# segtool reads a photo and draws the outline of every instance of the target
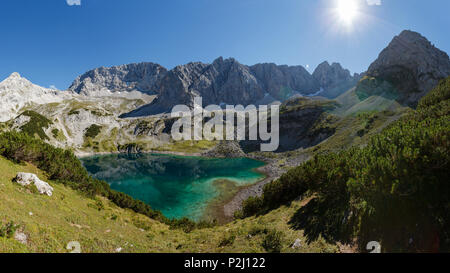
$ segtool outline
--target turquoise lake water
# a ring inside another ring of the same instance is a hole
[[[265,176],[253,169],[263,166],[263,162],[246,158],[226,159],[213,159],[197,157],[189,157],[153,154],[142,154],[140,155],[107,155],[95,156],[81,159],[86,169],[94,177],[108,182],[112,189],[123,192],[150,205],[153,209],[160,210],[167,218],[178,218],[187,217],[193,220],[201,219],[210,201],[219,196],[220,192],[214,185],[214,181],[220,179],[226,179],[234,182],[238,185],[247,185],[255,183]]]

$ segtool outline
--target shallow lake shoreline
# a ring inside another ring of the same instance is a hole
[[[221,189],[220,195],[213,199],[209,201],[207,207],[205,211],[203,220],[207,221],[216,220],[220,224],[224,224],[230,222],[234,219],[234,211],[240,209],[239,205],[242,204],[235,201],[236,197],[240,195],[244,196],[252,193],[249,189],[265,181],[270,177],[265,172],[263,168],[267,165],[264,161],[265,165],[252,170],[264,176],[255,182],[251,184],[242,186],[237,185],[234,181],[228,181],[230,186],[226,190]],[[223,182],[222,179],[217,179],[217,182]],[[229,194],[230,190],[233,193]]]
[[[237,186],[237,192],[231,196],[228,196],[223,199],[223,194],[209,202],[206,210],[205,211],[205,219],[211,220],[211,217],[217,219],[220,223],[224,223],[234,220],[234,212],[242,208],[242,202],[252,196],[260,196],[263,192],[263,186],[280,177],[280,170],[274,166],[273,162],[266,158],[258,158],[247,154],[246,158],[256,160],[264,163],[264,165],[255,169],[255,171],[265,176],[255,183],[244,186]],[[192,157],[216,158],[220,158],[222,157],[206,156],[202,153],[192,153],[168,151],[146,151],[139,154],[149,154],[168,155]],[[127,153],[115,152],[76,152],[75,155],[79,158],[86,158],[95,156],[125,154]]]
[[[230,220],[234,219],[234,213],[242,208],[243,202],[250,197],[255,196],[261,196],[265,185],[280,177],[281,174],[279,169],[275,168],[272,162],[268,162],[262,161],[267,164],[256,169],[259,172],[265,175],[265,178],[251,185],[246,186],[241,188],[230,200],[223,205],[223,210],[224,216]]]

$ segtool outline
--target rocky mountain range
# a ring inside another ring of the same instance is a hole
[[[178,66],[169,71],[161,66],[153,63],[130,64],[108,68],[103,67],[89,71],[75,80],[68,90],[91,96],[103,96],[111,93],[136,90],[141,92],[158,94],[158,98],[150,104],[125,115],[124,117],[146,116],[170,111],[173,106],[180,104],[192,106],[194,97],[202,96],[204,104],[241,104],[245,105],[262,103],[266,104],[276,101],[284,101],[296,95],[312,95],[341,86],[346,86],[338,91],[343,93],[348,86],[353,84],[359,79],[358,75],[351,76],[349,71],[342,68],[340,64],[334,63],[330,66],[327,62],[320,65],[312,75],[302,66],[277,65],[272,63],[266,63],[249,66],[243,65],[233,58],[225,59],[220,57],[211,64],[194,62]]]

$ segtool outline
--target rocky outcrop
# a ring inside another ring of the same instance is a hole
[[[314,146],[326,139],[335,133],[336,127],[333,125],[334,121],[332,116],[325,111],[332,110],[337,107],[335,102],[330,100],[299,97],[288,100],[280,106],[279,129],[279,147],[275,152],[279,153],[296,150],[300,148],[306,148]],[[242,150],[246,153],[260,151],[260,145],[265,142],[258,140],[244,140],[239,142]]]
[[[297,238],[291,246],[292,249],[297,249],[301,247],[302,245],[301,239]]]
[[[52,196],[53,192],[54,189],[47,183],[39,179],[35,174],[28,173],[24,173],[20,172],[22,173],[18,173],[14,181],[15,182],[23,186],[25,186],[34,185],[40,194],[44,194],[50,196]]]
[[[14,235],[14,239],[20,243],[24,245],[27,245],[28,241],[28,237],[25,233],[17,231]]]
[[[377,81],[381,85],[387,83],[395,88],[400,102],[409,105],[414,104],[423,96],[439,83],[440,80],[450,75],[450,60],[448,55],[434,46],[424,37],[416,32],[405,30],[399,35],[395,37],[388,46],[379,55],[378,59],[371,64],[366,74],[365,80]],[[366,96],[371,94],[367,89],[367,84],[362,83],[363,89],[359,88],[357,92],[368,92]]]
[[[208,157],[221,158],[236,158],[243,157],[247,156],[245,154],[240,147],[238,142],[236,141],[227,141],[223,140],[225,141],[220,141],[214,148],[207,152],[202,154],[202,156]]]
[[[110,68],[102,67],[89,71],[76,79],[68,89],[80,94],[91,96],[102,96],[117,92],[123,92],[138,91],[151,94],[159,92],[161,79],[166,75],[167,69],[157,64],[151,63],[136,63],[111,67]]]

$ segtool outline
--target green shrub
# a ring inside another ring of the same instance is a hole
[[[26,116],[30,118],[30,120],[25,124],[20,127],[20,130],[25,133],[33,137],[37,135],[40,139],[45,140],[49,140],[49,138],[45,133],[43,129],[43,128],[47,129],[52,123],[50,120],[43,116],[33,111],[26,111],[21,114],[21,116]]]
[[[234,245],[233,244],[236,238],[236,235],[232,234],[231,234],[224,236],[220,241],[217,247],[222,247]]]
[[[75,109],[72,109],[68,114],[69,116],[74,115],[78,115],[80,113],[79,110]]]
[[[206,228],[212,228],[218,225],[218,223],[216,219],[212,220],[211,222],[209,221],[202,220],[196,223],[197,228],[201,229]]]
[[[95,124],[92,124],[91,126],[86,129],[85,133],[85,137],[87,138],[91,138],[93,139],[100,134],[102,128],[103,127]]]
[[[183,218],[179,220],[172,219],[167,222],[168,223],[171,229],[182,229],[185,233],[189,233],[195,229],[196,225],[196,224],[187,218]]]
[[[53,138],[57,139],[55,138],[57,138],[59,134],[59,130],[55,128],[53,130],[52,128],[52,132],[51,130]]]
[[[273,253],[280,253],[282,248],[282,241],[284,236],[283,233],[275,230],[270,230],[265,236],[262,243],[262,247],[268,252]]]
[[[244,216],[244,217],[257,214],[261,210],[263,203],[261,198],[257,197],[250,197],[243,202],[243,207],[241,215]],[[241,216],[238,214],[236,214],[237,217]]]
[[[446,80],[442,80],[437,87],[436,87],[423,98],[421,100],[418,105],[418,109],[423,109],[431,106],[436,105],[443,101],[448,101],[450,98],[450,80],[447,78]]]
[[[145,231],[149,231],[151,228],[150,224],[148,222],[135,218],[133,220],[134,227],[135,225],[136,227]]]
[[[101,211],[105,209],[104,205],[102,201],[97,199],[94,203],[92,203],[88,204],[88,207],[95,209],[99,211]]]
[[[14,235],[19,226],[14,224],[15,223],[11,221],[6,224],[1,226],[0,229],[0,237],[12,238]]]
[[[254,225],[256,226],[252,226],[248,233],[248,235],[253,236],[264,234],[266,234],[270,231],[268,229],[264,227],[259,225]]]

